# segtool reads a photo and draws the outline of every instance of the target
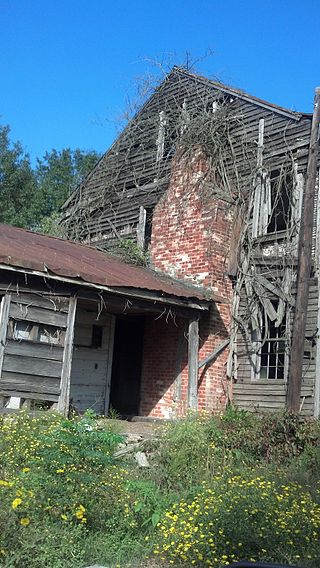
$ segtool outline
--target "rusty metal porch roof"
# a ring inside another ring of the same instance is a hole
[[[72,279],[79,282],[114,289],[129,288],[156,292],[161,297],[168,295],[187,300],[195,299],[202,301],[214,300],[222,301],[210,291],[182,283],[164,275],[145,268],[130,265],[113,256],[89,246],[72,241],[41,234],[4,224],[0,224],[0,263],[8,267],[25,270],[39,272],[47,276],[56,275],[63,279]]]

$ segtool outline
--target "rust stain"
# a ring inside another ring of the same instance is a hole
[[[64,278],[77,279],[87,283],[115,288],[124,288],[142,289],[187,299],[194,298],[201,300],[221,300],[211,292],[186,285],[149,269],[130,265],[109,254],[100,251],[92,247],[71,241],[45,235],[4,224],[0,224],[0,263],[13,267],[27,269],[46,273],[48,277],[52,274]]]

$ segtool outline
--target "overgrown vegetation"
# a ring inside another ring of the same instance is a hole
[[[320,467],[320,427],[317,421],[300,422],[295,416],[277,415],[260,418],[247,412],[230,410],[220,417],[191,415],[186,419],[164,426],[158,439],[149,443],[150,470],[141,472],[130,458],[114,458],[115,451],[122,439],[116,429],[114,420],[97,420],[91,412],[81,418],[67,419],[48,413],[32,417],[22,413],[18,416],[1,418],[0,429],[0,565],[6,568],[25,566],[32,568],[79,568],[96,563],[113,566],[168,565],[224,566],[234,560],[245,559],[286,562],[309,568],[316,568],[319,559],[320,501],[319,473]]]
[[[140,266],[148,266],[149,255],[147,251],[142,250],[140,246],[135,242],[131,239],[120,239],[115,247],[117,255],[126,262]]]

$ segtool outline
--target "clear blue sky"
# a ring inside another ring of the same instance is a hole
[[[199,71],[262,98],[299,111],[312,112],[314,88],[320,84],[319,32],[320,28],[320,0],[160,0],[111,1],[100,0],[0,0],[0,122],[11,126],[13,139],[20,139],[33,160],[52,148],[61,149],[68,146],[103,151],[111,144],[116,132],[113,120],[125,109],[127,94],[132,95],[135,78],[144,74],[149,69],[143,58],[168,59],[167,54],[173,54],[170,58],[172,63],[182,61],[187,50],[195,57],[201,56],[209,47],[215,54],[199,64]]]

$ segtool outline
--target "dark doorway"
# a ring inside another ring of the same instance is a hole
[[[140,396],[140,387],[142,364],[144,321],[144,317],[135,317],[127,316],[123,318],[118,317],[116,320],[111,384],[110,401],[110,406],[119,413],[122,417],[131,417],[139,414]]]

